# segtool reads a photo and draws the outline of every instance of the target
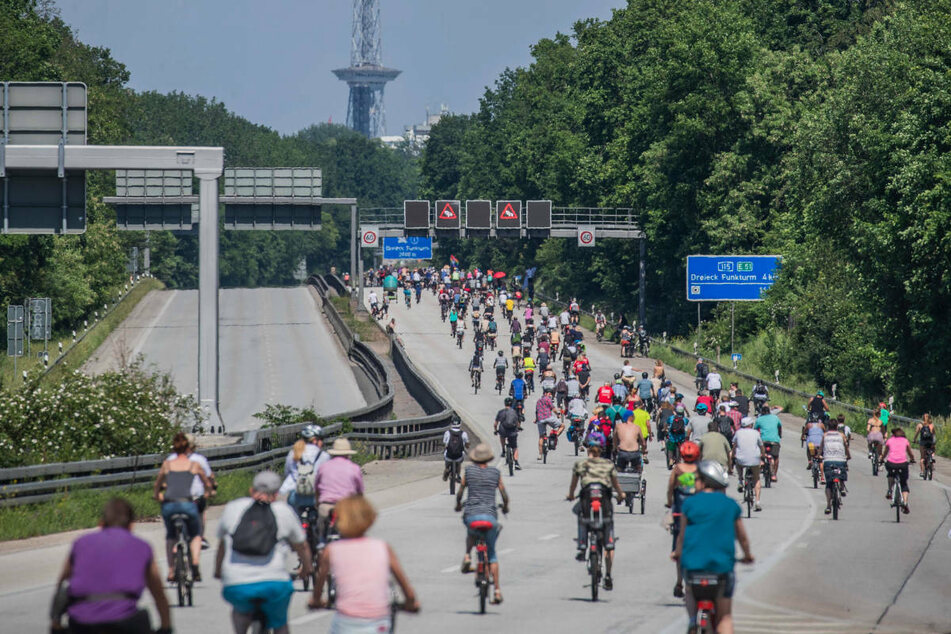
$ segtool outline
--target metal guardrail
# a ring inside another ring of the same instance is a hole
[[[455,414],[446,402],[419,373],[398,341],[391,337],[391,351],[395,366],[408,390],[428,415],[420,417],[389,420],[392,411],[393,389],[383,365],[372,350],[355,338],[325,295],[329,288],[344,287],[339,278],[314,276],[309,280],[320,292],[327,315],[334,314],[339,321],[338,336],[350,342],[351,357],[376,383],[378,391],[384,394],[379,401],[358,409],[329,416],[328,419],[338,421],[323,426],[327,441],[342,435],[361,444],[364,450],[381,459],[417,456],[441,451],[443,433],[448,429]],[[117,489],[153,482],[166,453],[97,460],[39,465],[0,469],[0,507],[11,506],[47,501],[76,488]],[[238,444],[201,450],[216,471],[221,472],[269,466],[282,460],[307,422],[246,432]]]

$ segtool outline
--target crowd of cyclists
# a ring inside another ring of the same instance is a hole
[[[639,372],[627,356],[649,361],[650,339],[642,325],[631,327],[622,317],[613,327],[621,358],[611,381],[594,382],[581,326],[581,307],[574,298],[559,310],[531,298],[518,279],[479,269],[464,271],[456,263],[439,269],[380,269],[367,272],[369,310],[382,322],[389,318],[390,304],[401,292],[408,310],[427,291],[435,297],[448,334],[462,347],[468,331],[472,353],[467,364],[473,391],[504,400],[492,424],[502,455],[511,455],[513,472],[521,469],[518,436],[524,430],[526,399],[537,392],[533,422],[538,433],[537,461],[544,461],[563,435],[579,457],[572,470],[568,493],[577,521],[577,560],[587,561],[590,534],[595,531],[605,551],[603,589],[611,591],[615,545],[613,498],[620,503],[638,492],[622,485],[619,475],[643,475],[650,442],[657,442],[669,475],[664,496],[676,570],[673,596],[684,599],[691,622],[712,605],[717,632],[732,632],[731,600],[735,584],[736,542],[741,546],[743,563],[753,562],[740,505],[725,493],[735,472],[741,494],[748,485],[751,507],[763,511],[762,490],[778,481],[783,426],[765,384],[758,380],[747,395],[736,382],[726,386],[716,367],[698,358],[694,380],[697,396],[692,407],[671,380],[661,359]],[[231,606],[234,632],[246,632],[256,621],[279,633],[288,631],[287,615],[295,578],[313,586],[310,608],[335,607],[332,632],[388,632],[392,626],[394,602],[389,580],[395,579],[404,599],[399,607],[412,612],[420,609],[416,594],[389,544],[364,536],[377,515],[365,497],[361,468],[350,459],[356,452],[343,437],[326,449],[320,426],[305,425],[284,463],[283,478],[271,470],[257,473],[247,496],[228,503],[218,524],[214,577],[222,581],[222,595]],[[152,632],[147,613],[136,605],[146,587],[155,598],[162,632],[171,632],[170,612],[157,565],[146,542],[130,534],[135,512],[118,497],[104,507],[101,530],[77,540],[60,576],[52,626],[76,632]],[[472,548],[484,541],[494,604],[503,603],[498,556],[499,512],[508,513],[511,503],[490,441],[471,447],[469,435],[457,419],[444,435],[444,480],[456,480],[455,504],[467,528],[462,573],[473,570]],[[214,474],[189,435],[178,434],[153,484],[166,526],[167,583],[200,582],[199,554],[210,545],[204,535],[204,506],[216,489]],[[808,415],[800,433],[807,465],[825,486],[828,515],[835,487],[845,497],[852,431],[841,415],[833,417],[821,390],[805,406]],[[886,466],[889,497],[897,480],[902,495],[901,508],[907,515],[909,465],[917,460],[902,427],[889,424],[890,410],[882,403],[866,424],[867,453],[872,464]],[[935,446],[935,424],[926,414],[910,442],[918,442],[920,475],[927,478]],[[600,310],[592,316],[597,341],[604,337],[608,321]],[[482,389],[482,373],[491,365],[495,389]],[[118,572],[101,575],[104,562],[117,562]],[[188,558],[184,572],[173,564],[179,554]],[[187,552],[181,553],[180,529],[185,528]],[[509,335],[503,342],[500,323],[506,324]],[[598,510],[599,523],[591,523],[592,509]]]

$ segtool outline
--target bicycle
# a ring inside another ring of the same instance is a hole
[[[830,472],[826,480],[826,487],[830,492],[830,504],[832,511],[833,520],[838,520],[839,513],[842,505],[841,498],[842,497],[844,484],[841,479],[841,472],[840,468],[830,466],[829,469]]]
[[[903,506],[904,506],[902,492],[900,483],[900,479],[897,473],[893,476],[893,482],[891,494],[891,506],[895,508],[896,518],[896,523],[900,523]]]
[[[868,456],[872,464],[872,473],[873,477],[877,477],[880,467],[881,462],[879,457],[881,445],[877,440],[871,444],[871,448]]]
[[[764,481],[763,487],[770,488],[772,480],[772,473],[773,459],[771,455],[767,454],[766,458],[763,463],[762,474]]]
[[[821,473],[821,459],[818,454],[818,447],[815,454],[811,457],[811,472],[814,489],[817,489],[819,483],[822,478]]]
[[[474,390],[474,394],[477,394],[479,389],[481,386],[481,370],[473,370],[471,379],[472,381],[472,385]]]
[[[554,451],[557,445],[557,434],[555,429],[550,429],[542,445],[543,449],[542,458],[543,456],[543,464],[547,464],[547,458],[549,451]]]
[[[500,396],[504,387],[504,373],[497,373],[496,377],[497,376],[495,389],[496,389]]]
[[[461,349],[463,344],[464,336],[465,332],[462,328],[458,328],[455,333],[458,348]]]
[[[179,607],[183,607],[187,604],[190,608],[193,604],[192,588],[194,582],[189,554],[189,543],[187,527],[189,516],[183,513],[176,513],[171,516],[176,538],[173,550],[174,582],[176,586]]]
[[[691,587],[691,592],[697,603],[697,610],[695,622],[687,631],[691,634],[716,634],[716,600],[719,593],[719,586],[722,581],[722,576],[713,573],[697,572],[690,572],[685,575],[685,582]]]
[[[318,524],[319,520],[316,507],[311,506],[306,506],[300,514],[300,520],[310,549],[312,560],[312,573],[309,575],[302,575],[298,572],[298,578],[301,579],[304,592],[308,591],[312,581],[316,582],[316,574],[319,564],[318,554],[319,544]],[[300,569],[303,569],[303,562],[300,562]]]
[[[267,621],[267,616],[262,607],[265,601],[263,598],[252,598],[251,603],[254,607],[252,614],[252,622],[249,631],[250,634],[274,634],[274,628],[269,627]]]
[[[475,584],[478,590],[479,610],[480,614],[484,614],[486,610],[486,603],[488,596],[490,580],[489,575],[488,547],[486,540],[486,535],[493,527],[492,522],[483,520],[475,520],[468,527],[476,533],[475,542],[477,557],[476,573]],[[498,526],[498,530],[501,531],[501,526]]]
[[[459,477],[461,462],[453,460],[449,465],[449,491],[451,495],[455,495],[456,486],[459,479]]]
[[[570,431],[570,438],[574,448],[574,455],[578,457],[582,441],[583,432],[584,426],[584,418],[572,418],[569,431]]]
[[[747,510],[747,517],[750,518],[755,501],[755,495],[753,475],[752,476],[753,471],[752,467],[745,467],[744,471],[743,494]]]
[[[645,515],[646,503],[646,492],[647,484],[642,472],[635,471],[632,464],[628,464],[623,471],[618,470],[618,479],[622,490],[625,494],[625,502],[628,508],[630,515],[634,513],[635,498],[640,498],[640,511],[641,515]]]
[[[924,467],[921,476],[924,480],[933,480],[934,458],[934,447],[928,447],[924,449],[924,459],[923,457]]]
[[[583,519],[588,525],[588,536],[586,568],[591,580],[591,597],[593,602],[597,602],[601,581],[603,577],[603,571],[604,547],[601,533],[605,523],[602,499],[603,491],[599,484],[593,484],[588,487],[590,497],[589,514],[587,518]]]

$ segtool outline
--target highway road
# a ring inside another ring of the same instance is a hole
[[[228,431],[243,431],[259,427],[260,421],[252,416],[268,403],[312,407],[319,413],[333,413],[357,408],[366,404],[349,365],[329,325],[322,316],[310,290],[304,287],[291,288],[225,289],[220,291],[219,329],[220,379],[220,411]],[[93,373],[117,367],[123,359],[132,359],[141,353],[148,364],[171,373],[180,392],[195,394],[197,389],[197,292],[173,290],[150,292],[86,365],[85,371]]]
[[[614,590],[593,606],[583,564],[573,561],[576,522],[565,499],[574,457],[564,442],[544,465],[534,459],[536,440],[531,424],[520,437],[524,470],[504,479],[513,502],[498,544],[505,602],[480,617],[472,577],[459,574],[465,532],[447,490],[438,478],[424,477],[427,469],[438,475],[442,463],[410,461],[390,467],[424,473],[394,495],[373,498],[383,510],[372,533],[391,542],[419,593],[422,614],[400,616],[398,631],[427,633],[460,632],[679,632],[686,624],[683,602],[671,597],[675,568],[669,560],[670,537],[660,525],[664,512],[662,491],[667,478],[657,443],[651,443],[646,516],[619,514],[615,521],[618,540]],[[797,418],[785,417],[787,430],[780,481],[763,495],[764,510],[746,522],[757,563],[738,567],[737,632],[765,633],[822,632],[849,633],[948,632],[951,621],[947,572],[951,567],[947,461],[942,461],[935,482],[912,481],[912,514],[897,525],[884,497],[884,479],[871,477],[867,461],[860,454],[852,464],[850,491],[840,521],[834,522],[821,513],[822,490],[813,490],[799,452]],[[426,294],[422,304],[409,309],[392,304],[398,332],[416,364],[445,395],[474,431],[491,440],[491,424],[502,398],[489,390],[472,395],[466,370],[472,343],[457,349],[440,319],[434,298]],[[67,546],[60,544],[0,555],[0,569],[26,571],[15,579],[0,579],[0,612],[14,631],[35,631],[41,625],[55,574]],[[220,585],[209,579],[198,588],[195,608],[174,609],[176,632],[227,631],[227,606],[220,598]],[[292,631],[327,632],[328,612],[306,612],[304,593],[298,593],[291,605]],[[596,381],[611,377],[619,365],[616,346],[591,343],[589,349]],[[690,377],[672,370],[668,373],[689,399]],[[202,568],[210,571],[211,551],[205,551]],[[156,546],[161,535],[154,525],[148,529]],[[636,358],[633,365],[644,370],[652,362]]]

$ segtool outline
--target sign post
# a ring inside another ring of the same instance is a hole
[[[24,310],[23,306],[17,305],[9,305],[7,313],[7,355],[14,357],[14,374],[16,374],[17,357],[23,356],[24,328]]]

